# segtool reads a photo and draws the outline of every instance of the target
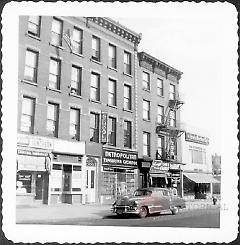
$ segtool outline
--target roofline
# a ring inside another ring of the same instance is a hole
[[[177,73],[181,76],[181,75],[184,73],[171,66],[165,63],[154,57],[143,51],[138,53],[140,55],[144,55],[156,62],[157,62],[169,69],[172,70]]]

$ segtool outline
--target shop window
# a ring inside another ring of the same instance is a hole
[[[124,52],[124,73],[131,75],[131,54],[129,52],[125,51]]]
[[[100,62],[100,39],[98,37],[94,36],[92,38],[92,59],[97,61]]]
[[[78,54],[82,54],[82,43],[83,35],[83,31],[75,27],[74,27],[73,31],[72,44],[72,50],[73,52]]]
[[[72,165],[63,165],[63,191],[71,191],[72,174]]]
[[[37,83],[38,64],[38,60],[39,54],[37,51],[32,51],[34,50],[27,49],[26,54],[25,61],[24,78],[24,79],[33,83]]]
[[[51,43],[51,44],[57,46],[62,46],[62,42],[63,26],[63,22],[60,20],[56,18],[53,18],[52,25]]]
[[[16,186],[17,184],[16,188],[17,186],[17,192],[24,193],[31,193],[31,189],[32,175],[29,173],[17,173],[17,181]]]
[[[111,44],[109,44],[109,65],[111,68],[115,68],[115,69],[117,68],[116,55],[116,46],[115,46]]]
[[[34,36],[39,37],[40,37],[40,31],[41,21],[41,17],[39,16],[29,16],[28,23],[28,33]]]
[[[60,90],[61,67],[61,61],[57,59],[53,58],[50,58],[49,76],[49,88]]]
[[[72,66],[71,83],[71,91],[70,89],[71,94],[81,95],[81,88],[82,72],[82,68],[76,66]]]
[[[92,112],[90,114],[90,141],[93,142],[99,143],[99,114]]]
[[[73,165],[72,180],[72,191],[81,191],[82,183],[82,166]]]
[[[94,101],[100,101],[100,75],[96,73],[91,73],[91,77],[90,94],[90,99]]]

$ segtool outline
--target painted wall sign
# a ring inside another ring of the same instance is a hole
[[[196,134],[191,134],[193,133],[186,132],[185,135],[185,140],[188,141],[197,143],[207,145],[209,144],[209,138],[201,136]]]
[[[47,157],[49,154],[46,152],[42,152],[30,150],[26,150],[18,149],[17,152],[19,155],[23,155],[36,156],[40,156]]]
[[[101,142],[105,144],[106,142],[107,144],[107,114],[106,112],[102,112],[101,115]]]
[[[137,166],[137,160],[138,156],[137,152],[124,151],[116,149],[111,149],[103,148],[103,154],[102,161],[103,165],[105,164],[109,165],[126,166]]]

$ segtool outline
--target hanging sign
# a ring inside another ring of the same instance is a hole
[[[103,144],[107,143],[107,114],[106,112],[102,112],[101,115],[101,143],[105,143]]]

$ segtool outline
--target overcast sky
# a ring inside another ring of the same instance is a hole
[[[222,8],[211,8],[194,5],[190,8],[178,8],[178,10],[171,8],[159,10],[158,15],[151,18],[115,18],[115,19],[138,33],[142,33],[142,39],[139,46],[139,51],[144,51],[148,53],[173,67],[178,69],[184,73],[180,81],[180,92],[183,93],[185,103],[181,109],[181,118],[187,125],[205,130],[209,133],[212,153],[216,153],[221,154],[221,125],[222,111],[221,104],[223,99],[222,94],[223,79],[228,76],[228,68],[232,65],[230,61],[234,61],[234,55],[231,60],[227,56],[236,43],[232,37],[232,19],[224,12]],[[231,80],[227,82],[231,86]]]

